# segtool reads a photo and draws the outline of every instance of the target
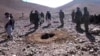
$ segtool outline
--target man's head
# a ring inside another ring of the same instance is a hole
[[[87,11],[87,7],[84,7],[84,11]]]
[[[11,14],[7,12],[6,11],[4,15],[7,17],[11,16],[9,15]]]
[[[59,11],[62,12],[62,10]]]
[[[77,6],[77,10],[80,10],[79,6],[78,8]]]

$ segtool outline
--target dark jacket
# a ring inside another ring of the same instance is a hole
[[[46,20],[50,19],[51,21],[51,15],[48,11],[46,14]]]
[[[5,26],[5,30],[9,25],[13,27],[11,28],[14,29],[14,27],[15,21],[11,19],[10,19]]]

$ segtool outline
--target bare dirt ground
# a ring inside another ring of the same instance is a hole
[[[41,28],[47,24],[47,22],[46,22],[41,26],[39,28],[36,32],[33,33],[28,36],[24,36],[28,31],[29,33],[29,29],[35,25],[27,26],[28,25],[30,24],[29,19],[25,19],[17,20],[15,26],[15,30],[13,32],[13,40],[5,41],[0,43],[0,56],[15,56],[13,55],[18,56],[100,56],[100,36],[98,35],[92,35],[96,39],[92,39],[96,41],[92,43],[90,41],[90,38],[86,37],[85,33],[78,33],[75,29],[75,24],[71,22],[70,16],[66,16],[66,18],[64,20],[65,24],[63,28],[57,29],[56,26],[57,28],[60,24],[58,18],[54,18],[52,21],[52,25],[48,28],[43,29]],[[40,38],[44,33],[47,33],[50,32],[57,34],[55,36],[51,38],[45,39],[44,40]],[[0,27],[0,41],[1,41],[6,38],[6,33],[4,33],[4,31],[3,27]],[[95,28],[99,28],[99,26],[95,25],[90,25],[90,30]],[[84,30],[83,24],[82,27]],[[26,26],[28,27],[25,27]]]

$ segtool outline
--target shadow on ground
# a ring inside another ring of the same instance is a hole
[[[95,42],[95,38],[92,34],[88,33],[86,33],[86,37],[88,38],[90,42]]]

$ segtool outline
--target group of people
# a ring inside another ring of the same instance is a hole
[[[34,24],[34,28],[35,30],[38,29],[39,17],[39,12],[36,10],[33,14],[33,11],[31,11],[30,16],[30,23],[33,24]],[[34,21],[33,19],[34,17]]]
[[[98,15],[94,14],[96,15],[90,15],[90,23],[93,24],[100,24],[100,14]]]
[[[50,11],[47,11],[45,16],[43,12],[39,13],[36,9],[34,13],[33,11],[33,9],[30,13],[29,18],[30,16],[30,23],[33,24],[34,24],[34,28],[35,30],[38,29],[39,25],[42,26],[40,25],[44,23],[45,20],[48,24],[49,27],[51,24],[51,19],[52,17]],[[58,28],[60,28],[64,26],[64,21],[63,20],[65,16],[63,11],[61,10],[60,9],[59,16],[61,24]]]
[[[85,29],[86,33],[88,33],[89,27],[88,29],[90,15],[89,14],[88,9],[87,11],[87,7],[84,7],[84,12],[83,14],[78,6],[76,12],[73,10],[71,16],[72,14],[72,20],[75,24],[76,22],[76,29],[81,29],[81,25],[83,22]],[[51,16],[52,18],[50,11],[47,11],[45,16],[43,12],[39,13],[36,9],[33,13],[33,9],[30,13],[29,18],[30,16],[30,23],[35,25],[34,26],[34,28],[33,26],[34,30],[37,30],[40,24],[40,27],[42,23],[43,24],[46,19],[47,22],[49,27],[51,24]],[[9,19],[5,26],[5,29],[8,34],[8,38],[12,39],[10,38],[12,38],[12,33],[14,29],[14,26],[15,22],[13,18],[12,14],[11,14],[7,12],[5,14],[5,18]],[[61,24],[61,25],[56,28],[60,28],[64,27],[64,21],[65,15],[63,11],[61,9],[59,12],[59,17]]]
[[[90,15],[88,10],[87,7],[84,7],[84,12],[83,14],[79,7],[77,7],[76,13],[75,10],[73,10],[71,16],[72,14],[72,22],[76,23],[76,29],[81,29],[81,24],[83,23],[85,28],[85,32],[88,33],[90,33],[88,31],[89,29],[88,24],[89,26],[89,21]]]
[[[30,19],[30,23],[35,25],[33,26],[35,27],[33,27],[35,31],[38,29],[39,25],[42,26],[40,25],[44,23],[45,20],[47,23],[49,27],[51,24],[51,16],[52,18],[50,11],[47,11],[46,15],[45,16],[43,12],[39,13],[36,9],[33,13],[33,9],[30,13],[29,17]],[[6,19],[8,19],[5,21],[7,21],[5,25],[5,29],[8,36],[8,39],[13,39],[12,34],[13,31],[15,26],[15,20],[13,18],[12,14],[8,12],[7,12],[4,14]],[[64,16],[64,12],[61,10],[60,9],[59,16],[61,24],[58,28],[60,28],[64,26],[64,20],[63,22]]]
[[[33,14],[33,9],[30,14],[30,23],[33,24],[34,24],[34,28],[35,30],[39,28],[37,27],[42,24],[43,24],[44,20],[44,16],[45,17],[43,12],[39,13],[36,9],[34,13]],[[47,20],[49,25],[51,25],[50,20],[51,22],[51,13],[48,11],[47,10],[46,16],[46,20]]]

